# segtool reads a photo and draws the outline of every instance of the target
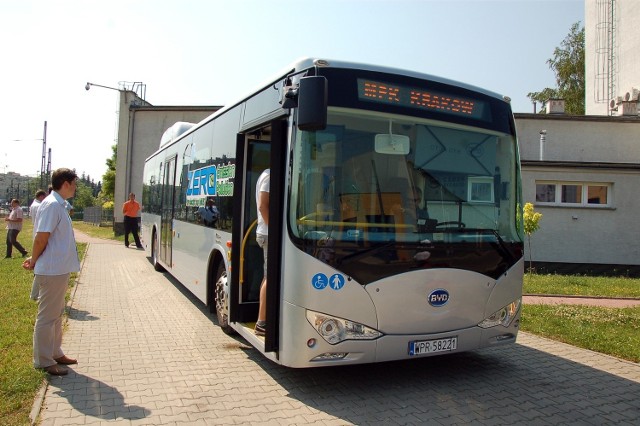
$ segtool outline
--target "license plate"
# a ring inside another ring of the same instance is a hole
[[[452,351],[457,349],[457,336],[448,338],[420,341],[413,341],[409,343],[409,355],[413,356],[415,355],[430,354],[442,352]]]

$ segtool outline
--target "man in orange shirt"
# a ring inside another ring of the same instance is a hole
[[[140,241],[138,233],[138,215],[141,209],[140,204],[135,199],[135,193],[129,193],[129,200],[123,204],[124,223],[125,241],[125,246],[129,248],[129,233],[132,233],[137,247],[138,249],[142,249],[143,247]]]

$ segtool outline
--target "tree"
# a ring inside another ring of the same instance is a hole
[[[547,60],[547,64],[555,72],[557,88],[546,88],[538,92],[532,92],[527,95],[531,100],[545,104],[547,100],[553,98],[565,100],[565,111],[569,114],[584,115],[585,111],[585,34],[584,27],[580,28],[580,21],[572,25],[570,32],[562,42],[560,47],[555,48],[552,58]]]
[[[100,193],[99,198],[102,200],[103,204],[109,201],[114,201],[115,185],[116,172],[117,152],[117,145],[112,145],[112,157],[106,160],[106,164],[108,168],[102,178],[102,184]]]
[[[103,202],[103,203],[114,200],[116,172],[109,169],[103,176],[103,182],[102,189],[100,193],[100,198]]]
[[[539,223],[542,217],[542,214],[534,211],[534,207],[532,203],[526,203],[523,210],[524,231],[527,236],[528,241],[529,253],[529,271],[532,271],[532,264],[531,241],[531,235],[538,230],[540,226]]]
[[[76,211],[82,211],[86,207],[90,207],[95,205],[96,201],[92,194],[92,191],[85,181],[81,180],[77,180],[77,186],[72,205]]]

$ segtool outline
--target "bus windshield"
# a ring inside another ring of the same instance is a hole
[[[518,183],[519,176],[517,146],[514,135],[459,124],[376,112],[333,107],[329,109],[327,128],[320,132],[297,132],[294,143],[289,225],[294,242],[306,252],[354,277],[363,284],[394,274],[394,265],[404,272],[408,266],[416,268],[452,267],[478,271],[495,278],[509,268],[521,255],[512,251],[523,239],[514,219],[519,201]],[[471,252],[484,259],[470,259]]]

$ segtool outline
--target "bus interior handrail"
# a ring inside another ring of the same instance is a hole
[[[247,243],[248,238],[254,227],[256,227],[258,220],[256,219],[250,226],[246,232],[243,238],[240,251],[240,262],[239,281],[239,285],[242,285],[244,280],[244,267],[243,269],[244,264],[245,256],[244,257],[245,251],[245,247]]]

